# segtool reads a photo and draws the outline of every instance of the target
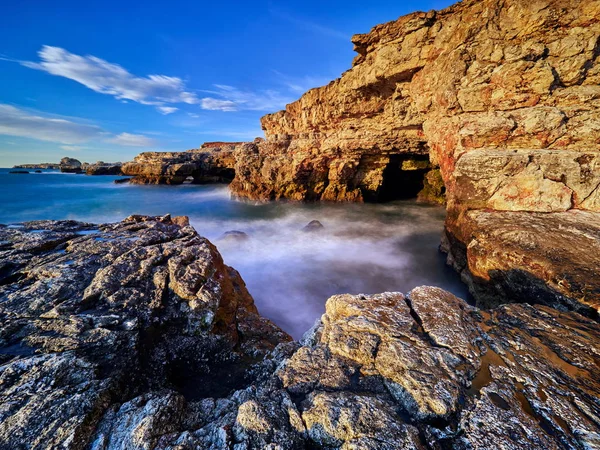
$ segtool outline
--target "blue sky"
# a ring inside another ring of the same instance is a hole
[[[350,68],[354,54],[350,40],[352,34],[368,32],[371,27],[416,10],[440,9],[452,3],[448,0],[399,0],[257,1],[167,2],[99,1],[22,1],[4,3],[0,20],[0,168],[20,163],[53,162],[66,155],[85,161],[126,161],[142,151],[183,150],[198,147],[202,142],[214,140],[239,141],[261,136],[259,117],[281,109],[308,89],[325,84]]]

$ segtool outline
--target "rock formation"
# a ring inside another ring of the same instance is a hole
[[[191,228],[185,218],[132,216],[121,223],[96,226],[70,221],[55,222],[49,221],[29,222],[20,227],[0,227],[0,449],[86,448],[110,416],[112,409],[139,396],[150,402],[167,388],[185,394],[188,399],[223,396],[233,389],[246,386],[267,352],[290,338],[267,320],[259,317],[253,302],[237,272],[224,264],[215,247]],[[159,419],[147,417],[147,438],[160,433]],[[176,419],[163,410],[163,420],[170,421],[167,430],[178,430]],[[174,395],[169,407],[180,407],[184,400]]]
[[[214,142],[204,144],[198,149],[181,152],[146,152],[139,155],[131,162],[125,163],[122,168],[122,174],[135,177],[130,182],[140,184],[181,184],[185,182],[202,184],[206,183],[229,182],[233,179],[235,162],[234,157],[234,151],[243,143],[232,143]]]
[[[64,173],[83,173],[82,164],[79,160],[73,158],[65,157],[61,159],[59,165],[60,171]]]
[[[106,163],[102,161],[98,161],[95,163],[90,164],[88,163],[82,163],[82,170],[88,175],[122,175],[122,162],[110,163]]]
[[[126,448],[167,449],[469,449],[597,448],[600,444],[600,384],[596,375],[600,362],[600,324],[574,312],[559,312],[548,307],[511,304],[488,312],[480,311],[439,288],[420,287],[408,294],[390,293],[368,296],[338,295],[328,300],[324,316],[300,343],[289,342],[289,336],[259,315],[236,270],[225,266],[214,246],[195,232],[183,218],[133,216],[118,224],[95,225],[69,221],[41,221],[0,228],[0,448],[113,450]]]
[[[264,199],[366,201],[415,196],[439,201],[446,195],[448,214],[445,242],[450,261],[466,276],[478,298],[503,297],[509,291],[516,302],[540,298],[554,306],[575,305],[579,310],[598,311],[600,288],[592,273],[600,273],[600,260],[580,253],[581,248],[597,249],[600,232],[600,63],[600,5],[599,1],[569,0],[520,1],[466,0],[440,12],[414,13],[374,28],[370,33],[352,37],[357,55],[351,69],[325,87],[310,90],[283,111],[262,118],[267,141],[240,146],[236,153],[236,176],[231,185],[234,196]],[[518,289],[513,280],[536,289]],[[553,252],[551,248],[572,249],[566,252]],[[548,241],[538,233],[551,233]],[[550,293],[568,298],[551,299]]]
[[[17,165],[13,166],[13,168],[18,169],[52,169],[57,170],[61,169],[59,164],[51,163],[40,163],[38,164],[27,164]]]

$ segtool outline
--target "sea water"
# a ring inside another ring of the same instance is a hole
[[[7,224],[44,219],[72,219],[97,223],[116,222],[132,214],[188,216],[195,229],[217,246],[226,263],[239,271],[261,314],[271,319],[297,339],[324,313],[325,302],[331,295],[344,293],[367,294],[389,291],[407,292],[419,285],[439,286],[465,299],[468,294],[458,275],[445,264],[445,257],[438,250],[445,214],[443,207],[419,204],[414,201],[399,201],[382,204],[346,204],[317,203],[305,204],[288,202],[250,203],[231,200],[227,185],[144,186],[114,183],[116,176],[91,176],[44,171],[39,174],[9,174],[9,169],[0,169],[0,223]],[[222,239],[226,231],[241,231],[248,235],[247,239]],[[302,230],[312,220],[319,220],[324,228],[311,232]]]

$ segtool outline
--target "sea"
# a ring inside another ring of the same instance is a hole
[[[326,299],[335,294],[369,294],[391,291],[407,292],[420,285],[439,286],[464,299],[468,298],[467,288],[460,280],[459,275],[445,264],[445,256],[438,249],[445,216],[444,208],[405,200],[379,204],[350,204],[281,202],[257,203],[231,200],[227,185],[185,185],[175,186],[115,184],[116,176],[91,176],[46,170],[41,173],[9,174],[9,169],[0,169],[0,223],[9,225],[26,221],[46,219],[71,219],[97,223],[117,222],[132,214],[188,216],[195,229],[217,246],[226,263],[239,271],[255,301],[259,312],[296,338],[300,338],[324,313]],[[311,233],[302,229],[312,220],[318,220],[324,227]],[[223,237],[227,231],[241,231],[249,237],[243,240]]]

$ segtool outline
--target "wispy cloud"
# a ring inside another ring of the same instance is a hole
[[[283,108],[288,103],[294,100],[292,96],[284,94],[277,90],[269,90],[255,91],[242,90],[232,86],[220,84],[215,84],[213,90],[207,92],[219,96],[220,99],[210,97],[202,99],[204,109],[216,109],[224,111],[246,110],[267,111],[273,111]]]
[[[120,100],[129,100],[143,104],[156,106],[160,108],[169,103],[182,103],[193,104],[198,103],[198,97],[193,93],[188,91],[182,79],[176,77],[161,75],[149,75],[145,77],[135,76],[121,66],[91,55],[83,56],[71,53],[63,48],[44,45],[38,53],[40,61],[36,62],[26,61],[20,61],[21,65],[37,70],[41,70],[53,75],[67,78],[75,81],[99,93],[111,95]],[[166,113],[164,109],[159,109],[162,113]]]
[[[288,75],[276,70],[271,71],[277,76],[278,82],[286,86],[288,90],[298,95],[302,95],[310,89],[326,85],[335,77],[331,76],[326,77],[310,76],[297,77]]]
[[[208,110],[231,111],[238,111],[237,105],[233,101],[213,98],[208,97],[201,99],[201,105],[202,109]]]
[[[75,152],[83,150],[85,147],[80,146],[68,145],[61,145],[60,148],[67,151],[73,151]]]
[[[160,106],[156,109],[164,115],[172,114],[173,113],[179,110],[176,107]]]
[[[52,117],[41,113],[27,111],[7,104],[0,104],[0,134],[14,136],[37,139],[38,140],[63,144],[73,151],[82,149],[77,144],[93,141],[101,141],[126,146],[154,146],[155,142],[147,136],[124,133],[114,135],[96,125],[78,122],[61,118]]]
[[[128,146],[141,147],[149,147],[155,144],[154,140],[142,135],[132,134],[124,132],[119,134],[114,137],[107,140],[108,142],[120,145]]]
[[[329,27],[308,19],[287,13],[287,12],[274,8],[270,8],[269,13],[275,17],[291,23],[302,29],[315,33],[338,39],[342,39],[349,42],[351,37],[350,35],[339,30]]]
[[[285,77],[279,85],[281,89],[242,89],[224,84],[214,84],[210,90],[201,90],[195,91],[187,87],[181,78],[163,75],[136,76],[118,64],[112,63],[98,57],[90,55],[83,56],[72,53],[65,49],[46,45],[38,51],[39,61],[23,61],[2,57],[0,59],[19,63],[23,66],[75,81],[98,93],[112,96],[123,103],[134,102],[155,107],[163,115],[173,114],[181,109],[173,105],[195,105],[204,110],[229,112],[246,110],[261,111],[274,111],[282,108],[306,90],[306,85],[313,87],[322,83],[320,79],[308,77],[302,79]],[[308,26],[317,31],[335,35],[340,33],[310,22],[300,21],[279,11],[272,12],[297,22],[303,26]],[[201,92],[206,95],[202,97],[197,92]]]
[[[92,139],[104,139],[108,134],[98,126],[74,122],[68,120],[36,115],[7,104],[0,104],[0,134],[32,138],[40,140],[65,144],[77,144],[88,141]]]

